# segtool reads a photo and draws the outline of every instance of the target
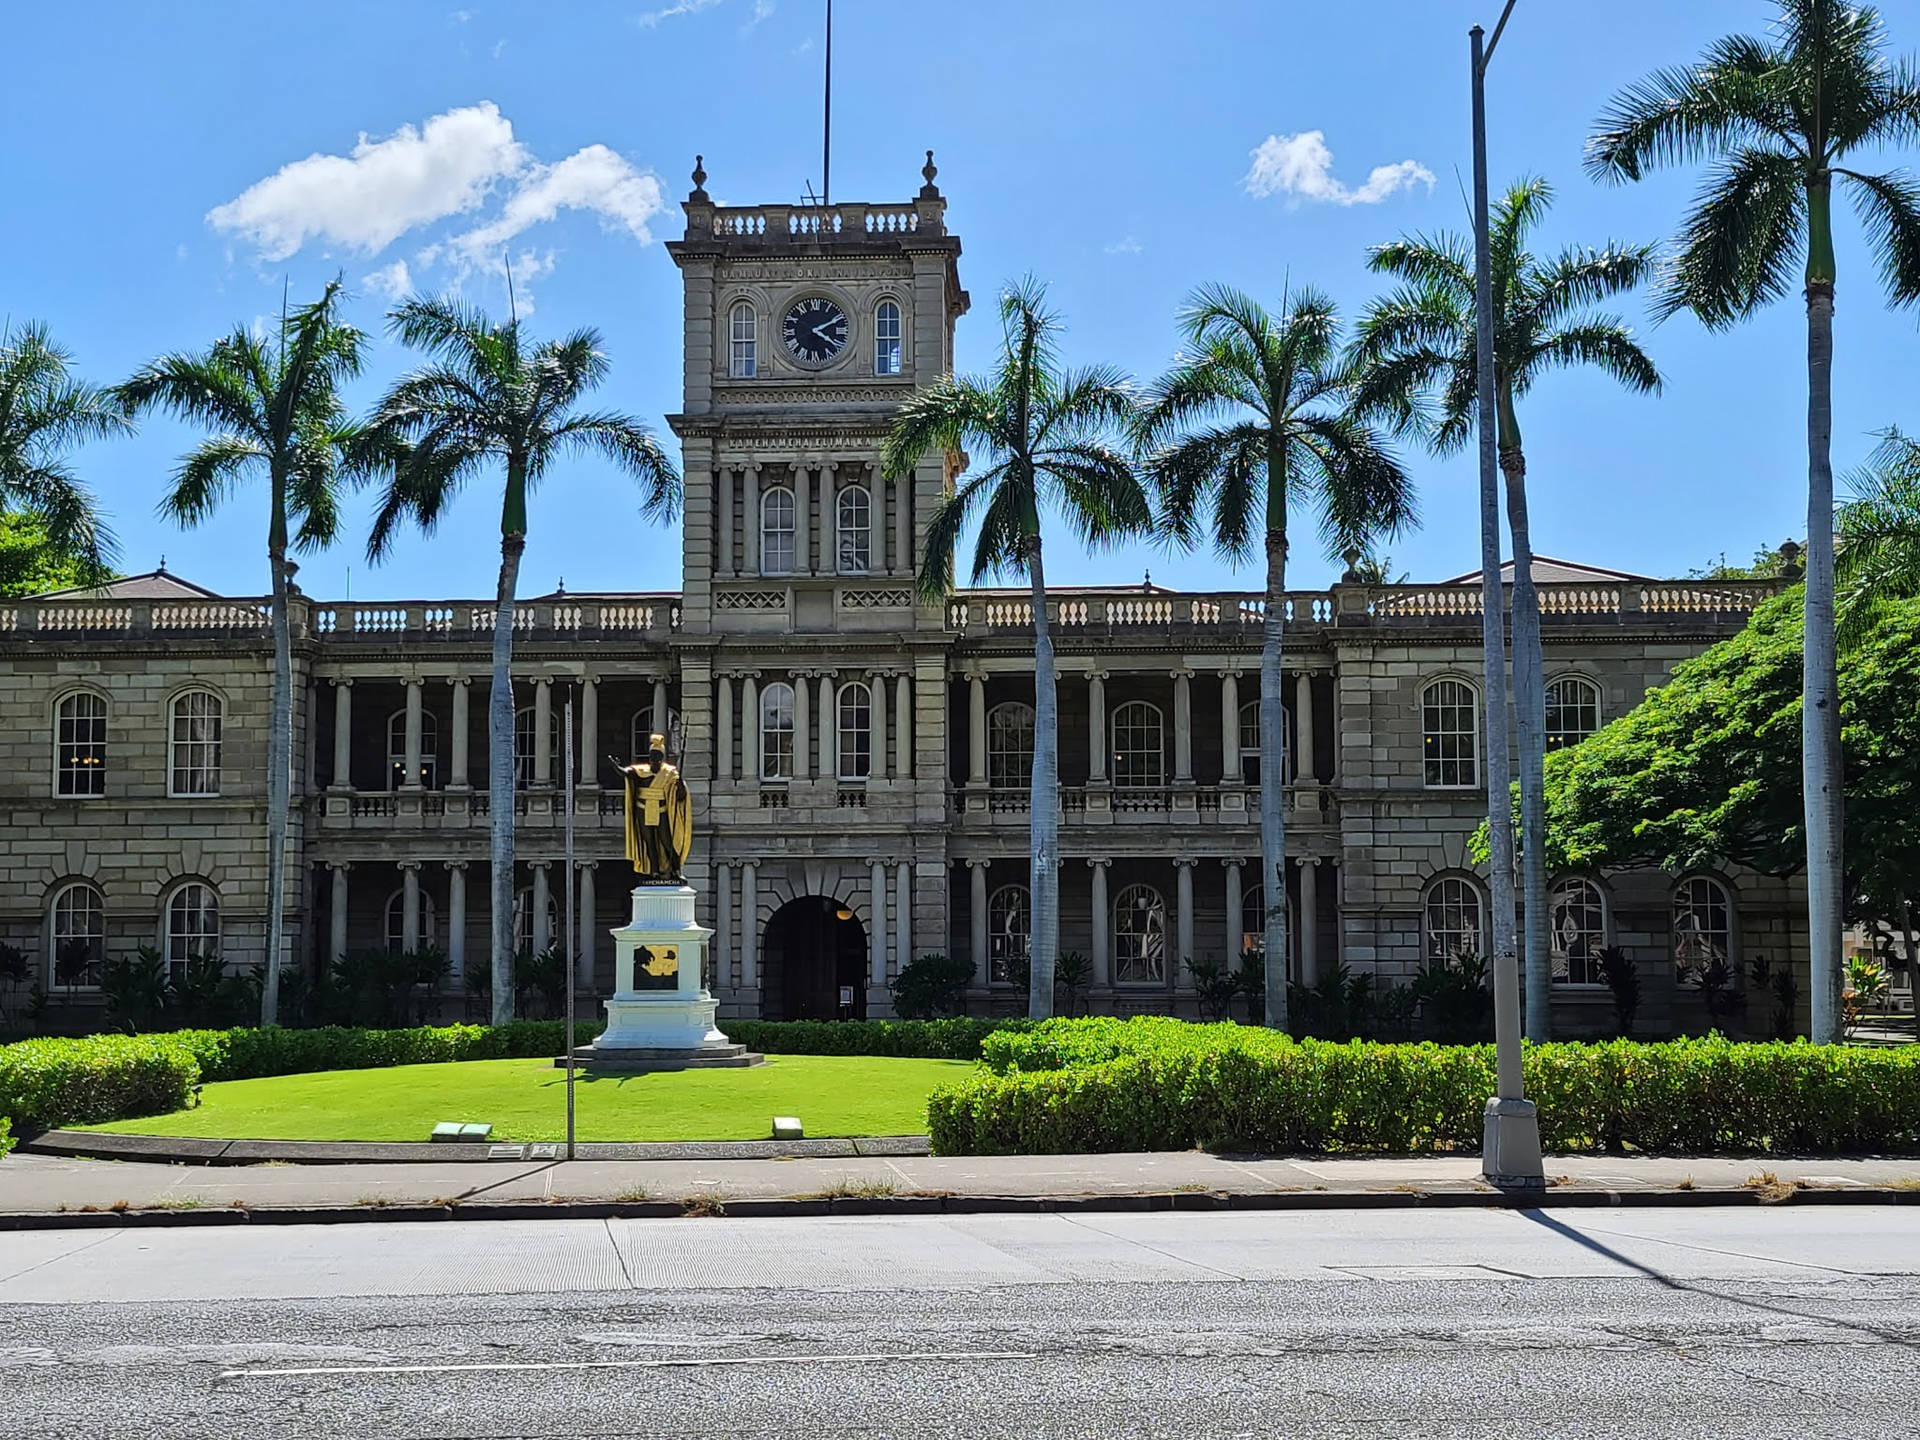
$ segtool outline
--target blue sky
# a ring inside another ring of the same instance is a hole
[[[150,357],[276,313],[284,278],[297,300],[344,270],[357,322],[377,331],[389,289],[402,281],[506,308],[497,256],[510,251],[537,329],[600,326],[615,368],[605,398],[654,424],[679,405],[679,276],[667,254],[696,150],[722,204],[794,199],[819,177],[821,0],[671,0],[553,5],[390,0],[121,4],[22,7],[11,19],[9,83],[0,94],[0,183],[16,203],[0,237],[0,310],[48,322],[90,377],[110,382]],[[960,325],[961,368],[990,361],[995,290],[1027,270],[1051,283],[1074,361],[1108,361],[1147,378],[1171,358],[1178,302],[1198,282],[1225,281],[1274,301],[1289,282],[1326,288],[1352,314],[1377,290],[1364,250],[1403,231],[1467,226],[1466,28],[1497,14],[1497,0],[1194,0],[979,0],[944,4],[843,0],[836,7],[834,192],[840,199],[908,199],[932,146],[975,309]],[[1730,334],[1707,335],[1688,317],[1655,328],[1628,307],[1669,384],[1660,399],[1629,397],[1593,375],[1551,377],[1525,405],[1539,551],[1664,576],[1804,533],[1804,347],[1801,307],[1791,300]],[[1657,66],[1688,60],[1716,35],[1765,26],[1765,0],[1631,0],[1600,26],[1577,5],[1521,0],[1490,77],[1493,180],[1542,173],[1559,187],[1544,245],[1669,237],[1699,177],[1679,170],[1622,190],[1595,186],[1579,168],[1583,139],[1612,92]],[[152,518],[152,505],[189,433],[155,418],[134,439],[91,447],[80,459],[122,534],[127,568],[168,567],[232,594],[264,588],[264,500],[244,494],[216,521],[184,534]],[[650,550],[629,484],[583,461],[537,494],[521,590],[652,589],[678,584],[677,546]],[[1914,315],[1887,312],[1856,226],[1841,227],[1834,444],[1839,469],[1856,464],[1888,423],[1920,428]],[[367,568],[359,518],[347,543],[303,562],[310,593],[359,598],[490,594],[497,555],[497,491],[473,489],[431,543],[409,536],[383,568]],[[1430,580],[1477,566],[1472,460],[1413,457],[1426,523],[1391,547],[1396,568]],[[1211,558],[1138,549],[1090,557],[1051,549],[1049,579],[1233,587],[1258,583]],[[382,338],[357,400],[368,403],[407,358]],[[1897,52],[1920,51],[1920,15],[1888,4]],[[1295,586],[1325,584],[1333,567],[1296,543]]]

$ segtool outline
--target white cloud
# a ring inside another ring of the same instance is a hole
[[[508,43],[506,39],[503,38],[496,41],[491,50],[491,55],[493,59],[497,61],[501,58]]]
[[[773,14],[776,8],[775,0],[754,0],[750,17],[740,28],[741,35],[749,35],[763,22]]]
[[[490,101],[433,116],[419,131],[407,124],[380,141],[362,135],[349,156],[318,154],[291,163],[207,214],[214,228],[246,237],[268,261],[286,259],[310,239],[322,239],[363,253],[374,254],[414,227],[478,208],[497,182],[526,168],[530,158],[513,137],[512,126]]]
[[[398,299],[413,292],[414,286],[406,259],[399,259],[362,277],[362,283],[369,289],[390,299]]]
[[[1243,182],[1247,193],[1260,198],[1285,193],[1290,199],[1342,205],[1377,204],[1397,192],[1423,182],[1430,192],[1436,176],[1412,158],[1374,168],[1359,189],[1350,188],[1332,175],[1333,158],[1322,131],[1314,130],[1286,136],[1271,135],[1252,152],[1252,165]]]
[[[552,220],[562,209],[587,210],[598,214],[609,229],[622,227],[643,245],[652,239],[646,222],[663,208],[663,191],[657,178],[636,168],[612,149],[596,143],[553,165],[530,167],[495,219],[452,239],[448,244],[469,264],[486,269],[488,257],[533,225]]]
[[[638,24],[647,28],[657,27],[663,20],[696,13],[717,6],[722,0],[675,0],[672,4],[658,10],[641,14],[638,18]]]
[[[1109,255],[1136,255],[1142,253],[1142,246],[1135,237],[1129,234],[1120,239],[1105,246],[1103,251]]]
[[[448,13],[449,24],[464,25],[472,18],[472,12],[464,9],[456,9]]]

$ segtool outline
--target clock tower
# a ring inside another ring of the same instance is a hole
[[[687,771],[709,862],[738,914],[732,1013],[792,1014],[800,1003],[765,990],[777,965],[757,953],[762,926],[783,896],[820,898],[844,911],[888,868],[884,903],[858,916],[873,958],[861,967],[855,1011],[886,1004],[884,985],[919,934],[945,936],[946,605],[922,601],[916,587],[927,523],[952,483],[951,457],[931,453],[907,476],[884,476],[880,453],[899,404],[952,368],[954,324],[968,306],[930,150],[916,197],[906,203],[716,206],[697,159],[683,237],[667,244],[684,280],[684,405],[669,421],[682,444],[685,485],[682,622],[676,638]]]

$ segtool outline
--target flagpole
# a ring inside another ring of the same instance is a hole
[[[825,81],[823,103],[823,174],[821,202],[823,206],[830,204],[831,96],[832,64],[832,0],[826,0],[825,57]]]
[[[565,796],[564,804],[565,930],[566,1007],[565,1014],[566,1092],[566,1159],[575,1159],[575,975],[577,949],[577,908],[575,890],[574,845],[576,785],[574,751],[574,701],[570,686],[566,702],[563,768]]]

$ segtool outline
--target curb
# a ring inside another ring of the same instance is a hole
[[[0,1232],[118,1228],[185,1228],[219,1226],[574,1219],[897,1217],[937,1215],[1147,1213],[1224,1211],[1319,1212],[1342,1210],[1464,1209],[1738,1208],[1920,1204],[1920,1190],[1864,1186],[1841,1189],[1799,1188],[1773,1197],[1751,1189],[1548,1190],[1543,1192],[1452,1191],[1158,1192],[1104,1195],[1008,1196],[933,1194],[878,1198],[723,1199],[710,1209],[691,1201],[582,1201],[187,1209],[72,1210],[0,1214]]]
[[[311,1165],[374,1163],[461,1163],[522,1162],[560,1159],[565,1142],[480,1142],[458,1143],[289,1141],[155,1136],[51,1129],[18,1139],[16,1152],[68,1159],[113,1160],[212,1167],[255,1165],[272,1161]],[[925,1157],[932,1153],[927,1135],[781,1140],[621,1142],[579,1142],[575,1159],[618,1161],[710,1161],[884,1157]]]

